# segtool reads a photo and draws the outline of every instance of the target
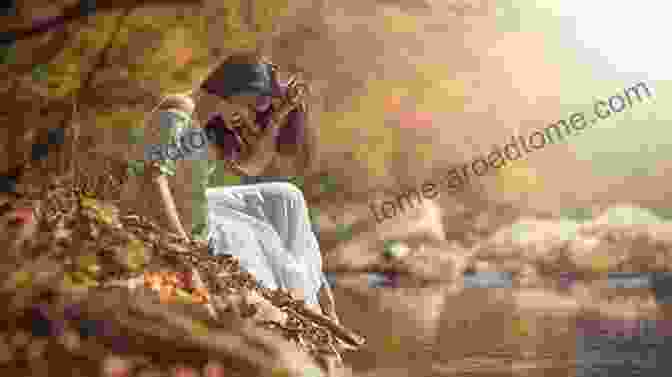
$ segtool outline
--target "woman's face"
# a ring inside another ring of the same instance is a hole
[[[237,114],[250,121],[254,122],[256,114],[257,95],[238,95],[236,96],[230,97],[222,101],[219,111],[225,119],[233,119]]]
[[[237,127],[236,123],[240,122],[240,118],[246,119],[249,124],[253,125],[253,133],[259,132],[258,131],[255,126],[257,101],[259,97],[256,95],[236,95],[223,100],[219,100],[216,106],[216,113],[217,113],[227,120],[232,121],[232,126]],[[225,155],[222,148],[214,144],[210,151],[212,157],[218,159],[225,159]],[[247,127],[243,127],[239,129],[242,136],[245,136],[248,140],[250,131]]]
[[[197,104],[195,110],[195,116],[200,124],[205,125],[212,117],[220,115],[225,119],[230,120],[234,117],[234,114],[239,114],[244,117],[247,117],[250,121],[255,121],[255,107],[257,96],[253,95],[241,95],[230,97],[226,99],[210,94],[205,91],[199,91],[196,96],[195,100]]]

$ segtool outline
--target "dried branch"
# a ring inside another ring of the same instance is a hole
[[[159,99],[157,95],[151,91],[135,82],[124,80],[116,80],[103,83],[94,87],[80,100],[79,104],[87,108],[93,108],[103,110],[114,110],[120,107],[124,106],[156,103]],[[115,93],[121,93],[116,96]],[[131,92],[132,95],[126,94]]]
[[[359,347],[365,344],[365,339],[354,332],[337,323],[330,318],[318,313],[304,307],[295,307],[297,308],[287,310],[296,314],[294,315],[300,315],[309,318],[310,320],[330,329],[335,335],[354,346]]]
[[[31,53],[31,63],[12,65],[11,71],[3,72],[0,77],[0,81],[9,80],[13,79],[15,77],[21,76],[31,72],[36,65],[42,65],[47,64],[54,60],[58,55],[68,44],[71,40],[71,33],[67,28],[63,27],[58,29],[50,42],[45,45],[41,45],[39,49],[33,49]],[[5,41],[0,41],[1,43]]]
[[[90,15],[95,12],[115,11],[123,9],[133,9],[144,6],[161,5],[165,6],[188,5],[200,5],[202,0],[103,0],[96,0],[96,8],[88,13],[82,11],[82,7],[79,3],[65,8],[61,16],[52,17],[29,28],[14,28],[0,33],[0,44],[13,43],[17,41],[28,39],[36,35],[50,31],[52,29],[64,26],[70,23]]]
[[[76,161],[72,161],[77,151],[78,140],[80,133],[79,124],[76,124],[75,117],[78,116],[76,107],[81,98],[87,97],[88,93],[92,88],[92,84],[96,74],[99,70],[107,65],[109,60],[109,54],[113,44],[117,39],[125,20],[135,8],[135,6],[131,6],[127,8],[118,16],[116,26],[111,36],[101,51],[99,52],[97,61],[82,81],[82,83],[73,101],[73,112],[61,122],[61,128],[66,130],[69,129],[70,136],[69,153],[62,157],[71,159],[71,164],[67,167],[67,171],[61,171],[58,175],[73,175],[77,173]],[[65,160],[62,167],[65,168]]]

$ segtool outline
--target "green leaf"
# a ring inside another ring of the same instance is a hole
[[[322,377],[323,375],[321,369],[314,367],[310,367],[305,370],[304,377]]]
[[[352,225],[349,225],[337,224],[336,230],[338,239],[341,241],[346,241],[352,238]]]
[[[329,176],[324,176],[322,177],[322,181],[320,184],[320,192],[323,193],[331,192],[335,190],[336,184],[333,178]]]
[[[160,136],[159,137],[162,144],[171,144],[174,142],[176,133],[177,132],[176,127],[168,128],[164,128],[162,127],[159,132],[160,132]]]
[[[290,180],[289,181],[297,186],[302,189],[304,188],[305,182],[305,178],[301,176],[297,176],[290,178]]]
[[[205,223],[200,223],[193,226],[192,231],[192,236],[197,237],[201,239],[204,239],[206,235],[204,234],[207,229],[207,227]]]
[[[592,211],[588,208],[567,208],[561,210],[561,216],[568,219],[580,222],[590,220],[592,217]]]
[[[164,160],[160,165],[160,170],[162,174],[170,176],[175,176],[176,174],[176,166],[175,161],[171,160]]]
[[[144,128],[140,127],[132,127],[130,128],[129,129],[129,140],[131,144],[139,144],[143,142],[144,138]]]
[[[48,75],[46,67],[43,65],[38,65],[33,68],[32,72],[32,76],[33,80],[38,81],[43,81],[47,79]]]
[[[242,177],[234,175],[227,174],[222,177],[222,178],[221,182],[225,185],[238,185],[242,183]]]
[[[650,210],[653,212],[653,213],[664,221],[669,221],[667,220],[672,219],[672,208],[654,208]]]
[[[311,222],[313,222],[317,221],[318,218],[320,213],[318,208],[315,208],[312,207],[308,208],[309,215]]]
[[[143,161],[137,160],[129,160],[127,169],[128,175],[133,176],[140,176],[144,175],[144,171],[145,165]]]
[[[384,244],[384,254],[386,257],[397,258],[404,257],[407,252],[403,243],[397,240],[387,240]]]
[[[0,64],[12,64],[16,56],[16,51],[15,44],[12,43],[11,45],[4,45],[0,47]]]
[[[213,173],[214,175],[215,169],[216,171],[217,166],[216,164],[212,164],[212,166],[209,166],[206,174],[209,178]]]
[[[386,240],[384,243],[384,248],[386,251],[389,250],[393,249],[394,247],[399,245],[400,243],[400,241],[396,240]]]

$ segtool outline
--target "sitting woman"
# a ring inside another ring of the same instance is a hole
[[[302,86],[293,81],[283,84],[278,80],[274,66],[256,54],[239,54],[228,58],[209,74],[196,90],[187,95],[170,95],[150,115],[150,127],[159,127],[164,134],[164,143],[146,153],[148,177],[159,194],[160,207],[175,232],[186,238],[190,236],[183,226],[165,175],[175,175],[175,161],[158,152],[165,145],[177,146],[180,157],[192,164],[194,195],[191,205],[193,213],[192,235],[202,230],[214,255],[227,254],[238,257],[242,267],[255,276],[260,284],[270,289],[284,288],[316,310],[320,310],[338,322],[332,293],[322,270],[322,261],[318,242],[312,230],[306,202],[300,189],[288,182],[259,182],[255,178],[266,169],[278,153],[307,156],[306,119],[306,107],[300,100],[303,95]],[[225,169],[228,174],[223,174],[217,169]],[[213,182],[213,176],[220,180]]]

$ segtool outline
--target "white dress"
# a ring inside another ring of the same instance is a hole
[[[304,197],[300,189],[293,184],[285,182],[265,182],[262,183],[234,185],[205,189],[205,195],[207,206],[207,236],[211,246],[212,253],[216,255],[224,254],[233,255],[239,259],[242,267],[253,275],[260,284],[270,289],[284,288],[302,292],[306,303],[314,305],[318,303],[318,293],[323,284],[328,284],[322,270],[322,260],[318,242],[312,228],[308,211]],[[175,129],[175,143],[179,146],[187,127],[178,127],[182,119],[174,112],[166,111],[160,113],[158,119],[163,129]],[[207,147],[201,147],[183,155],[184,160],[191,160],[195,163],[202,163],[208,159]],[[194,185],[199,180],[204,177],[194,177]],[[201,205],[195,200],[194,206]]]
[[[294,184],[282,182],[269,182],[250,185],[230,186],[207,189],[206,194],[208,205],[208,233],[214,255],[227,254],[238,257],[242,267],[253,275],[264,286],[271,289],[284,288],[302,291],[307,304],[316,304],[319,290],[326,280],[322,272],[322,260],[317,240],[311,228],[308,212],[302,193]]]

